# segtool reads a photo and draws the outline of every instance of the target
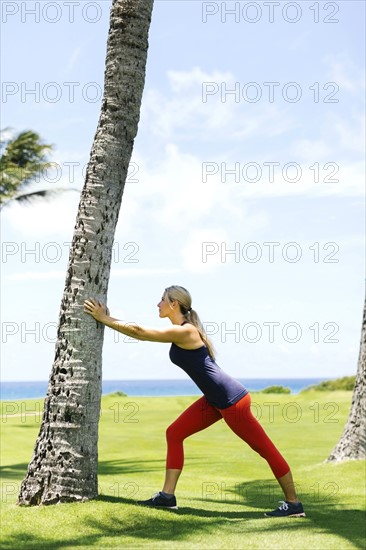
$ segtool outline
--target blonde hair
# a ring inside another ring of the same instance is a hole
[[[215,359],[215,354],[213,346],[206,334],[201,321],[196,311],[192,309],[192,299],[188,290],[181,286],[173,285],[165,289],[164,296],[170,304],[176,300],[179,304],[180,310],[186,321],[196,327],[202,340],[206,346],[212,359]]]

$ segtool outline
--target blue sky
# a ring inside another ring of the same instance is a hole
[[[165,326],[168,321],[159,319],[156,306],[166,285],[181,284],[190,290],[194,304],[214,342],[219,364],[229,373],[239,378],[282,377],[334,377],[356,373],[364,293],[364,45],[364,3],[360,1],[322,2],[241,2],[155,1],[141,117],[117,229],[108,300],[113,316],[151,326]],[[109,2],[2,2],[2,128],[33,129],[54,146],[53,166],[33,188],[60,187],[81,189],[100,110],[110,6]],[[79,195],[71,191],[50,202],[27,207],[9,206],[2,212],[2,380],[47,380],[52,365],[57,321]],[[182,378],[186,375],[168,361],[168,345],[133,341],[106,330],[103,367],[104,379]]]

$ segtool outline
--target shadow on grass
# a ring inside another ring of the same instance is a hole
[[[20,463],[16,464],[0,466],[0,478],[3,479],[7,479],[11,478],[16,479],[20,479],[22,480],[25,476],[27,471],[28,465],[28,463]]]
[[[165,463],[164,459],[154,460],[124,460],[120,460],[100,461],[98,465],[98,475],[112,475],[125,474],[139,472],[145,472],[160,471],[164,469]],[[16,479],[23,479],[27,472],[28,467],[28,463],[17,463],[1,466],[0,467],[0,477],[3,479],[7,479],[11,478]]]
[[[131,505],[131,514],[125,514],[122,519],[118,507],[102,520],[93,515],[89,514],[80,520],[80,528],[87,530],[87,534],[79,534],[75,531],[75,536],[58,540],[47,536],[43,537],[35,536],[32,532],[25,530],[21,533],[16,533],[7,539],[2,540],[1,548],[5,550],[15,549],[30,550],[37,548],[44,550],[51,550],[65,548],[91,547],[102,548],[106,538],[115,539],[115,548],[130,548],[133,540],[140,539],[146,542],[151,541],[172,541],[177,542],[186,540],[197,532],[208,536],[222,524],[226,522],[225,518],[213,520],[208,517],[191,518],[181,517],[178,512],[167,510],[152,510],[136,505],[135,501],[119,497],[109,497],[100,496],[98,500],[117,504]]]
[[[58,540],[50,537],[39,537],[30,532],[15,533],[7,539],[3,538],[1,547],[6,550],[21,548],[25,550],[37,548],[48,550],[59,549],[67,547],[103,547],[107,538],[115,540],[115,547],[126,547],[138,538],[142,541],[171,541],[172,544],[187,541],[193,536],[217,537],[219,530],[234,524],[240,526],[241,534],[254,534],[260,537],[270,533],[281,533],[288,538],[295,533],[309,529],[309,535],[335,535],[353,544],[355,548],[364,549],[365,513],[359,509],[342,508],[341,496],[320,492],[317,498],[311,493],[301,495],[307,518],[264,518],[263,512],[278,506],[274,496],[279,494],[278,487],[271,481],[258,480],[247,483],[236,484],[232,489],[228,488],[224,494],[214,494],[211,486],[211,493],[189,501],[189,506],[182,506],[178,511],[149,509],[136,505],[136,500],[115,496],[103,495],[91,503],[95,507],[99,503],[112,504],[107,513],[104,508],[102,520],[94,510],[92,514],[86,508],[80,520],[80,535],[76,531],[73,537]],[[272,493],[272,487],[277,490]]]
[[[304,507],[306,518],[284,518],[279,520],[275,518],[265,518],[269,525],[267,530],[274,531],[296,528],[302,527],[304,521],[318,532],[336,535],[350,541],[356,548],[365,549],[366,524],[366,511],[356,507],[352,508],[342,508],[341,496],[334,490],[336,486],[331,485],[331,491],[326,483],[323,490],[319,490],[319,485],[314,484],[314,491],[310,492],[302,491],[299,495]],[[277,496],[281,494],[277,482],[272,480],[259,480],[236,484],[231,488],[227,488],[223,491],[222,487],[217,484],[210,484],[202,494],[202,498],[195,501],[218,503],[228,505],[237,505],[251,506],[262,511],[254,515],[245,511],[240,514],[243,519],[253,517],[263,518],[264,512],[278,507],[278,499],[284,499]],[[249,531],[253,529],[249,526]]]
[[[130,460],[119,459],[99,461],[98,466],[98,476],[126,474],[140,472],[165,471],[165,458],[163,459]],[[187,460],[187,463],[208,463],[203,457],[194,457]]]
[[[112,475],[125,474],[139,472],[145,472],[160,471],[164,469],[165,463],[164,459],[148,460],[128,460],[119,459],[115,460],[100,461],[98,465],[98,475]]]
[[[168,514],[172,514],[182,516],[192,515],[197,517],[208,518],[220,518],[221,520],[234,519],[253,519],[262,518],[263,514],[259,512],[227,511],[210,510],[185,506],[178,509],[178,511],[166,509],[159,510],[159,513]],[[107,502],[116,503],[121,503],[135,505],[140,510],[146,510],[146,508],[142,508],[136,504],[136,500],[125,498],[106,495],[100,495],[97,500]]]

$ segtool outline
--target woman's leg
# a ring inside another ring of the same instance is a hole
[[[291,470],[289,470],[289,472],[283,476],[279,478],[277,478],[277,480],[281,487],[284,493],[286,501],[294,503],[298,502],[298,500],[292,476]]]
[[[203,396],[184,411],[168,428],[166,432],[167,444],[166,475],[163,491],[170,494],[174,494],[178,479],[183,468],[184,460],[184,454],[183,441],[188,437],[208,427],[222,418],[220,412],[208,403],[207,399]]]
[[[164,484],[162,489],[164,493],[169,494],[171,495],[175,493],[176,486],[180,475],[182,471],[182,469],[173,469],[167,468],[166,471]]]
[[[251,398],[248,394],[234,405],[226,409],[221,409],[220,411],[225,421],[231,429],[253,449],[263,457],[268,463],[273,473],[280,485],[285,495],[285,500],[292,502],[297,502],[296,493],[290,469],[288,464],[263,429],[250,410]]]

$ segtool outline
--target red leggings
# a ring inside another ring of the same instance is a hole
[[[276,448],[250,410],[251,398],[248,393],[235,404],[225,409],[219,409],[211,405],[204,396],[195,402],[182,413],[168,428],[166,432],[167,442],[167,454],[166,467],[170,469],[182,469],[184,461],[183,441],[188,437],[208,427],[223,418],[230,428],[236,434],[267,461],[275,477],[279,478],[288,473],[290,469],[288,464]]]

